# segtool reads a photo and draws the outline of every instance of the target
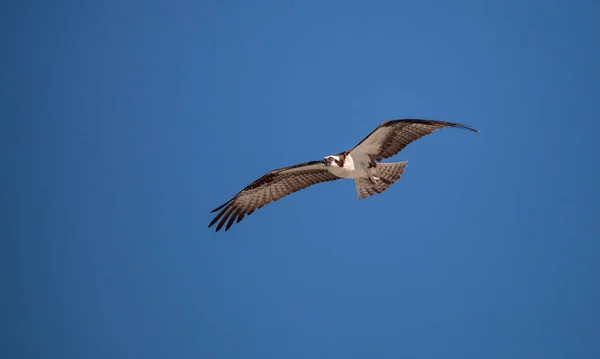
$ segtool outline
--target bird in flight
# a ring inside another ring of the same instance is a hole
[[[400,178],[404,171],[407,161],[391,163],[377,163],[382,160],[396,155],[410,143],[441,128],[452,127],[464,129],[479,133],[479,131],[461,124],[431,120],[415,119],[402,119],[384,122],[353,148],[335,155],[324,156],[323,160],[307,162],[271,171],[250,184],[231,199],[211,212],[220,211],[209,224],[209,228],[217,223],[216,232],[226,224],[225,231],[229,229],[234,222],[238,223],[246,216],[267,204],[318,183],[344,179],[354,179],[359,200],[382,193]]]

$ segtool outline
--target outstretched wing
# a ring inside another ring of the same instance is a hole
[[[208,227],[212,226],[219,221],[215,231],[218,231],[227,223],[225,230],[227,231],[235,221],[238,223],[243,219],[245,215],[249,215],[258,209],[271,202],[276,201],[290,194],[318,183],[336,180],[341,178],[330,173],[321,161],[312,161],[271,171],[246,187],[230,200],[211,212],[220,211],[211,222]]]
[[[382,159],[391,157],[397,154],[410,143],[420,138],[430,134],[434,131],[446,127],[454,127],[477,132],[480,132],[472,128],[461,124],[431,120],[410,119],[388,121],[384,122],[372,132],[350,151],[351,156],[353,152],[368,154],[373,161],[381,161]]]

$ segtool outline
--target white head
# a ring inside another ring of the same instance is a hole
[[[339,161],[339,156],[331,155],[327,155],[329,156],[325,156],[322,162],[326,165],[324,166],[330,166],[339,167],[338,163]]]

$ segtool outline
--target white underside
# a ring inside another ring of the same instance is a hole
[[[338,167],[333,163],[327,167],[328,171],[335,175],[339,177],[352,179],[364,177],[370,178],[374,173],[375,168],[369,168],[369,156],[362,154],[356,154],[356,153],[352,155],[348,154],[345,159],[343,167]]]

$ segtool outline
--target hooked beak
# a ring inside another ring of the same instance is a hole
[[[326,159],[323,159],[322,162],[325,166],[328,166],[330,162]]]

